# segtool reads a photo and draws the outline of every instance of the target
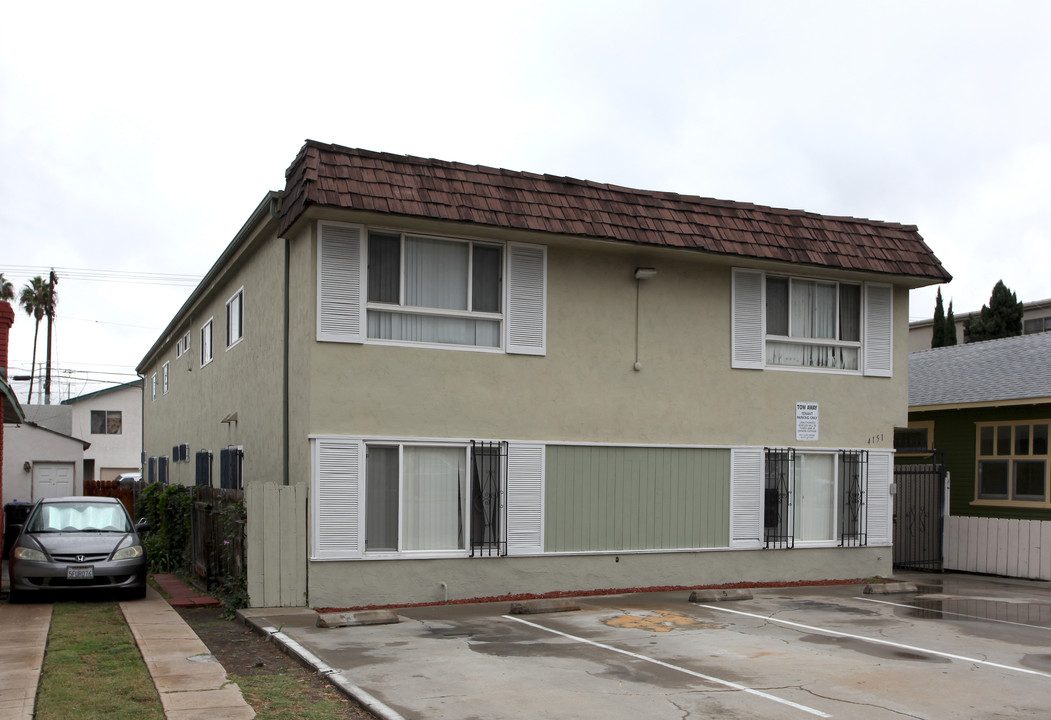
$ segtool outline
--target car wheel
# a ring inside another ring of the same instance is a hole
[[[140,587],[133,588],[127,591],[127,595],[128,599],[143,599],[146,595],[146,586],[144,585]]]
[[[22,592],[11,589],[8,596],[8,602],[11,604],[17,604],[24,603],[26,599]]]

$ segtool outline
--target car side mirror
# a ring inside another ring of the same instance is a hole
[[[135,532],[141,534],[150,531],[150,527],[149,523],[145,520],[140,520],[135,526]]]

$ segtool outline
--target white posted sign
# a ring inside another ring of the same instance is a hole
[[[797,402],[795,406],[796,428],[796,441],[817,441],[819,438],[819,407],[817,402]]]

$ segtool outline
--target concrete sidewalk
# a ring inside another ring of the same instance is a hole
[[[228,679],[226,671],[177,612],[151,586],[145,599],[118,603],[157,689],[167,720],[250,720],[256,713],[245,701],[239,687]],[[33,720],[37,690],[47,643],[52,611],[51,603],[15,605],[0,601],[0,717],[16,720]]]

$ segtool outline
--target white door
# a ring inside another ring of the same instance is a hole
[[[45,498],[70,496],[74,494],[74,463],[33,463],[33,501]]]

